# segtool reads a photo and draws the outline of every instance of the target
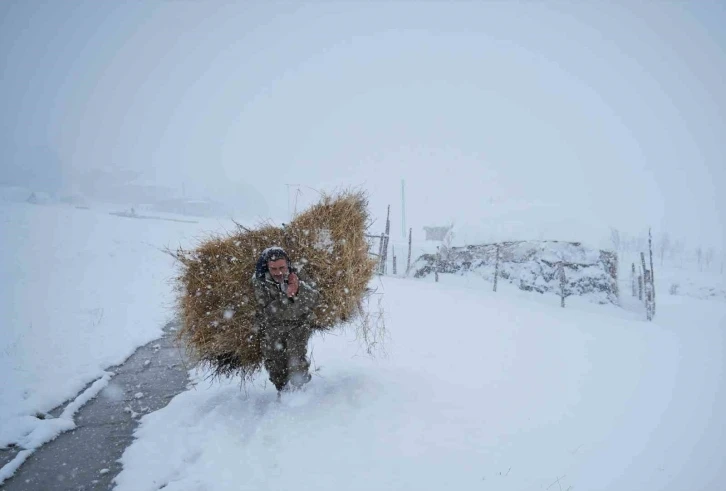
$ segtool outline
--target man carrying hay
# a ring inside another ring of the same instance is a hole
[[[212,377],[241,376],[243,381],[252,381],[264,366],[278,390],[298,388],[310,380],[307,343],[313,331],[328,332],[357,321],[356,332],[369,350],[379,344],[381,332],[372,330],[362,307],[368,284],[377,268],[377,261],[369,255],[366,234],[368,219],[366,196],[361,192],[342,192],[331,196],[323,195],[319,203],[297,216],[284,229],[267,224],[257,229],[242,227],[225,237],[212,237],[194,250],[179,250],[175,256],[182,266],[177,285],[182,327],[178,333],[195,363],[211,370]],[[305,271],[294,271],[289,258],[291,254],[304,263]],[[285,250],[268,247],[272,244],[284,245]],[[303,273],[315,282],[308,281]]]
[[[313,310],[318,301],[319,293],[304,276],[295,271],[286,252],[281,247],[270,247],[263,252],[258,261],[252,281],[257,307],[255,321],[261,337],[261,350],[270,379],[278,391],[298,389],[310,380],[311,376],[308,371],[310,363],[307,358],[307,344],[312,332],[312,324],[315,319]]]

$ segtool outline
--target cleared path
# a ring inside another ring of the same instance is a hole
[[[117,461],[133,439],[133,433],[142,415],[159,409],[167,405],[171,398],[187,388],[188,379],[181,352],[174,342],[177,326],[169,323],[164,329],[163,337],[140,348],[120,366],[107,369],[115,373],[108,386],[94,399],[76,413],[75,420],[77,428],[61,435],[34,452],[11,478],[0,486],[3,491],[74,490],[107,490],[113,487],[112,480],[122,469]],[[18,450],[12,449],[0,453],[0,466],[12,460]],[[51,412],[51,416],[58,416],[64,408],[60,407]]]

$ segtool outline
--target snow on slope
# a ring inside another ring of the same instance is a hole
[[[138,220],[111,216],[104,209],[80,210],[64,205],[46,206],[21,203],[0,203],[0,232],[3,250],[0,259],[0,309],[2,313],[0,339],[0,447],[16,442],[25,449],[57,433],[56,420],[42,420],[35,417],[35,413],[43,413],[74,397],[88,384],[103,377],[106,368],[120,363],[138,347],[160,336],[163,325],[171,318],[172,290],[168,281],[173,272],[172,259],[158,249],[190,243],[202,231],[222,228],[219,222],[211,220],[196,225],[166,221]]]
[[[660,295],[658,322],[641,322],[639,313],[602,305],[562,309],[549,296],[531,296],[505,284],[497,294],[474,286],[482,284],[444,276],[441,283],[387,278],[382,283],[389,333],[386,358],[365,358],[349,334],[313,338],[314,361],[322,367],[306,392],[288,395],[278,405],[274,389],[261,378],[244,392],[237,381],[209,384],[199,372],[197,387],[176,397],[166,408],[143,417],[136,441],[125,451],[116,490],[316,490],[509,490],[576,489],[599,490],[722,490],[726,484],[726,389],[724,381],[726,307],[721,303]]]

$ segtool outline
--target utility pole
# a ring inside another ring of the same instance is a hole
[[[297,215],[297,207],[298,199],[299,197],[302,193],[299,187],[298,187],[296,191],[294,206],[293,216]]]
[[[302,195],[301,186],[300,184],[286,184],[287,191],[288,211],[288,220],[292,220],[293,216],[297,214],[297,206],[298,198]],[[291,189],[295,189],[295,195],[294,202],[292,202],[290,194]],[[291,213],[291,205],[293,209]]]

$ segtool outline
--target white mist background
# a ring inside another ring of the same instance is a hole
[[[400,180],[406,180],[407,225],[420,235],[422,226],[454,221],[463,228],[484,229],[504,210],[528,208],[552,223],[574,223],[581,240],[608,236],[610,225],[636,235],[650,226],[686,239],[691,246],[723,248],[725,199],[720,189],[726,180],[723,115],[726,111],[723,5],[670,3],[646,4],[484,3],[237,3],[181,1],[105,3],[5,2],[0,7],[0,56],[4,59],[2,129],[3,184],[39,182],[57,192],[111,195],[98,184],[104,179],[165,190],[170,195],[223,201],[232,216],[286,220],[297,198],[299,209],[317,199],[315,191],[356,185],[368,189],[377,225],[382,229],[386,206],[391,203],[395,232],[401,230]],[[530,238],[562,239],[556,226],[552,232],[533,231]]]

